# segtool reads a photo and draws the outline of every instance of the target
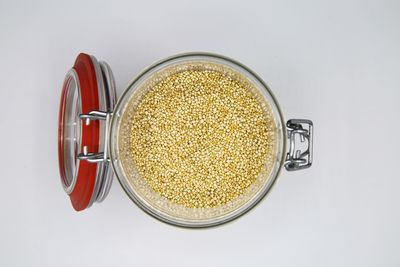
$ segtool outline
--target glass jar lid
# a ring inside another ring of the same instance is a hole
[[[115,83],[110,67],[104,62],[98,62],[95,57],[81,53],[77,58],[73,66],[68,72],[64,81],[61,97],[59,116],[58,139],[59,170],[63,187],[68,195],[75,210],[79,211],[90,207],[93,203],[102,201],[109,192],[112,181],[112,171],[109,162],[101,158],[104,154],[99,152],[107,150],[108,145],[105,140],[107,123],[103,117],[96,116],[96,112],[112,112],[116,101]]]

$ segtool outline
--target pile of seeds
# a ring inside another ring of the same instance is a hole
[[[138,172],[154,190],[164,197],[178,204],[191,208],[209,208],[227,203],[243,193],[266,167],[266,159],[275,143],[273,117],[252,93],[246,85],[221,72],[210,70],[191,69],[169,75],[153,86],[143,97],[135,109],[130,126],[129,133],[132,157]]]

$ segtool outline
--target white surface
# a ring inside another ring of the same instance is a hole
[[[342,266],[400,266],[400,176],[398,172],[399,161],[400,69],[400,5],[398,1],[240,1],[145,1],[90,1],[0,1],[0,70],[1,127],[0,266]],[[105,202],[79,214],[73,211],[59,181],[57,155],[57,121],[60,92],[64,75],[80,51],[91,53],[112,65],[120,94],[129,81],[141,70],[155,61],[179,52],[196,51],[211,51],[235,58],[248,66],[265,79],[276,95],[287,117],[313,119],[315,126],[315,163],[311,169],[295,173],[283,172],[277,185],[267,199],[253,211],[231,224],[214,229],[197,231],[180,229],[163,224],[145,214],[130,201],[116,181]]]

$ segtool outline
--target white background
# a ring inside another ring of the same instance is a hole
[[[400,1],[394,1],[208,1],[91,1],[0,1],[0,98],[1,102],[0,201],[0,266],[400,266],[400,177],[399,173],[400,97]],[[315,162],[311,169],[294,173],[283,172],[278,183],[267,199],[251,212],[233,223],[210,230],[185,230],[166,225],[148,216],[132,203],[116,181],[106,201],[80,213],[74,212],[59,180],[57,153],[57,126],[59,98],[64,75],[72,65],[77,54],[82,50],[108,62],[114,70],[119,95],[131,79],[147,66],[160,59],[180,52],[209,51],[235,58],[251,68],[267,82],[277,97],[287,118],[313,119],[315,126]]]

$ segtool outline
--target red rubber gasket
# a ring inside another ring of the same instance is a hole
[[[78,55],[78,56],[73,67],[77,74],[80,87],[81,113],[85,114],[93,110],[99,110],[99,101],[98,90],[95,67],[90,56],[82,53]],[[97,165],[83,160],[79,162],[77,178],[73,191],[69,194],[72,205],[76,211],[80,211],[86,209],[88,206],[93,193],[96,179]],[[68,87],[65,83],[61,95],[59,117],[58,140],[59,167],[60,171],[60,175],[64,180],[65,176],[64,153],[64,120],[66,104],[66,98]],[[89,126],[82,122],[81,141],[81,151],[83,151],[83,147],[87,146],[89,152],[98,153],[99,145],[99,122],[97,121],[90,121]]]

